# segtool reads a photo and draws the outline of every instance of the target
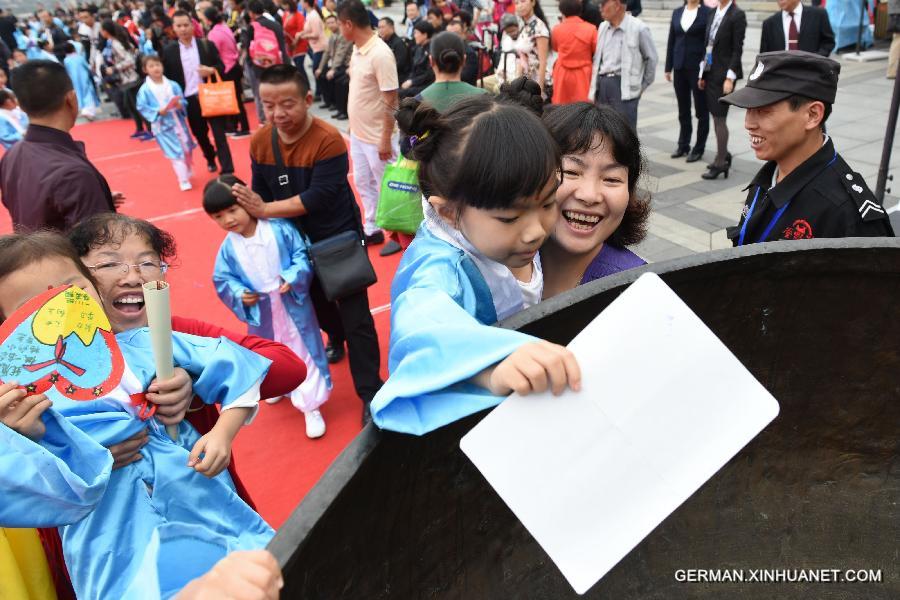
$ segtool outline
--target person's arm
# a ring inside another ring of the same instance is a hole
[[[642,91],[652,84],[655,78],[655,73],[658,61],[658,57],[656,49],[652,39],[649,27],[644,26],[641,30],[639,36],[639,45],[644,64],[644,70],[641,85]]]
[[[210,571],[187,584],[176,596],[174,600],[216,600],[227,597],[232,600],[277,600],[284,584],[280,569],[274,556],[266,550],[235,551],[218,562]]]
[[[207,65],[200,64],[202,65],[198,69],[202,77],[208,77],[212,76],[214,70],[218,71],[220,76],[225,73],[224,64],[215,45],[206,40],[197,40],[198,45],[199,44],[203,43],[206,49]]]
[[[822,56],[829,56],[834,49],[835,45],[835,37],[827,13],[823,10],[822,10],[819,17],[820,25],[820,40],[819,47],[817,51]]]
[[[396,88],[388,91],[382,91],[382,104],[383,108],[382,121],[382,131],[378,149],[380,160],[387,160],[393,157],[392,141],[394,124],[394,115],[398,107],[398,91]],[[394,76],[396,82],[396,67],[394,67]]]
[[[259,327],[261,318],[257,295],[249,285],[240,279],[232,267],[236,259],[230,249],[231,242],[227,239],[222,244],[216,256],[212,280],[216,293],[222,302],[240,321]]]
[[[723,86],[723,92],[728,95],[734,88],[734,84],[737,78],[737,71],[741,69],[741,60],[747,24],[745,12],[741,11],[736,14],[736,19],[733,30],[734,36],[733,52],[729,66],[728,76]]]
[[[549,51],[549,37],[537,37],[534,41],[537,50],[539,61],[537,75],[537,82],[543,92],[546,83],[546,74]]]
[[[664,71],[667,81],[671,81],[671,71],[673,70],[674,58],[674,47],[676,34],[675,23],[675,13],[677,10],[673,12],[672,20],[670,22],[670,26],[667,41],[666,59],[665,62]]]
[[[769,42],[771,37],[769,31],[771,19],[766,19],[763,23],[761,28],[760,47],[759,54],[766,52],[771,50]],[[779,11],[778,16],[779,20],[781,19],[781,14]],[[778,26],[780,27],[781,23],[779,21]]]

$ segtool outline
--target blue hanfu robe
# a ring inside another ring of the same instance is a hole
[[[29,122],[26,114],[19,108],[11,110],[7,109],[0,109],[0,143],[5,149],[9,149],[13,144],[19,141],[23,138]]]
[[[219,298],[240,320],[248,324],[248,333],[269,339],[275,339],[287,344],[307,362],[303,348],[296,348],[282,335],[276,335],[277,326],[273,316],[274,302],[280,302],[299,334],[303,345],[319,373],[309,370],[306,381],[298,390],[314,397],[291,398],[295,406],[305,412],[316,409],[327,397],[327,392],[332,386],[326,354],[318,323],[309,293],[313,272],[308,255],[307,245],[295,227],[288,221],[281,219],[257,221],[257,235],[262,236],[266,227],[270,228],[273,244],[266,252],[277,253],[280,267],[280,278],[291,285],[290,293],[284,295],[274,291],[257,289],[243,266],[247,261],[240,256],[238,234],[229,233],[221,245],[215,261],[213,280]],[[248,290],[259,292],[259,303],[249,307],[242,304],[242,294]],[[322,376],[326,390],[314,385],[312,378]]]
[[[101,105],[90,68],[84,57],[77,53],[67,55],[64,60],[64,65],[72,82],[78,99],[79,109],[83,114],[93,117],[97,107]]]
[[[181,86],[177,83],[164,77],[164,81],[170,85],[172,94],[181,99],[180,108],[163,115],[159,115],[160,105],[150,86],[151,81],[148,77],[137,93],[137,109],[150,124],[155,137],[165,156],[171,160],[190,160],[190,153],[195,145],[191,136],[186,117],[187,104]]]
[[[391,286],[391,331],[388,363],[390,376],[371,403],[371,412],[375,424],[383,429],[420,435],[499,403],[504,399],[468,381],[475,375],[506,358],[522,345],[537,340],[523,333],[490,326],[499,319],[492,290],[470,254],[436,236],[428,226],[428,211],[425,220],[402,258]]]
[[[47,393],[54,405],[44,416],[49,428],[41,447],[54,443],[50,425],[59,414],[89,438],[68,431],[73,440],[71,448],[57,442],[54,455],[66,465],[48,459],[40,477],[54,477],[45,483],[55,501],[45,503],[43,494],[36,494],[21,526],[59,525],[66,562],[76,594],[84,598],[170,597],[199,574],[206,571],[232,550],[264,548],[275,532],[238,496],[226,470],[210,480],[187,466],[189,451],[201,436],[186,420],[179,425],[177,440],[172,440],[155,418],[144,422],[137,415],[132,395],[143,393],[156,375],[148,329],[140,328],[116,335],[126,367],[119,386],[96,401],[74,401],[51,389]],[[222,407],[255,405],[259,397],[259,386],[271,362],[227,340],[173,334],[174,362],[192,376],[194,391],[209,403],[220,403]],[[141,450],[142,460],[114,471],[98,473],[97,452],[110,456],[104,447],[124,441],[147,427],[149,441]],[[157,564],[159,581],[146,581],[143,570],[150,563]],[[108,479],[105,492],[96,498],[99,483],[87,485],[92,476]],[[149,555],[153,539],[159,539],[158,554]],[[3,479],[17,477],[19,473],[4,470]],[[81,476],[79,481],[67,474],[65,468]],[[81,466],[79,455],[91,458]]]

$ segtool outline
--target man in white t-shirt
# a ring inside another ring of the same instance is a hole
[[[373,30],[365,7],[360,0],[347,0],[338,7],[338,18],[341,34],[355,45],[348,70],[350,78],[348,105],[350,136],[350,151],[355,185],[364,206],[364,234],[368,244],[384,243],[384,234],[374,223],[381,182],[387,163],[399,154],[394,116],[398,103],[398,91],[399,85],[394,54]]]

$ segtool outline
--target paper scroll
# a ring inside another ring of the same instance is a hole
[[[153,354],[155,363],[157,378],[161,380],[168,379],[174,376],[174,366],[172,338],[170,296],[169,285],[162,281],[153,281],[143,284],[143,291]],[[166,430],[171,439],[177,439],[178,425],[167,425]]]

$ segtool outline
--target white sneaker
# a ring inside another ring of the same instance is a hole
[[[266,404],[275,404],[279,402],[281,400],[282,396],[277,396],[279,397],[265,399]]]
[[[324,420],[319,410],[313,410],[304,414],[306,425],[306,433],[307,437],[313,439],[321,437],[325,434],[326,428]]]
[[[188,191],[192,189],[192,184],[188,181],[184,181],[186,182],[180,182],[179,186],[181,191]]]

